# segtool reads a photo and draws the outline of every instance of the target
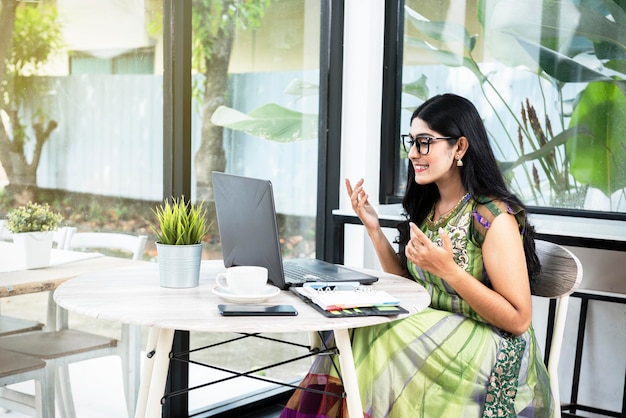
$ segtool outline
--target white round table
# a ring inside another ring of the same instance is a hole
[[[169,355],[175,330],[214,332],[268,333],[333,331],[338,350],[350,416],[361,417],[361,405],[348,332],[349,329],[393,321],[419,312],[429,305],[430,297],[423,287],[408,279],[380,272],[367,271],[381,278],[373,285],[375,289],[384,290],[401,300],[401,306],[410,312],[392,317],[372,316],[341,318],[327,318],[289,291],[284,291],[262,303],[267,305],[282,304],[294,305],[298,311],[298,316],[254,317],[224,317],[219,314],[217,304],[228,303],[213,293],[216,274],[226,269],[221,261],[203,261],[199,287],[183,289],[162,288],[159,283],[158,265],[154,263],[81,275],[62,284],[55,290],[54,299],[59,305],[70,311],[97,318],[150,327],[146,352],[155,352],[154,356],[145,360],[135,417],[160,417],[161,405],[169,364]]]

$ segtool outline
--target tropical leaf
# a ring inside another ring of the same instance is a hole
[[[265,139],[284,143],[305,140],[317,139],[318,135],[317,125],[319,117],[315,114],[307,114],[291,110],[276,104],[266,104],[246,114],[225,106],[220,106],[212,116],[211,121],[216,125],[231,129],[243,131],[251,135]]]
[[[624,60],[611,60],[609,61],[605,64],[606,68],[609,68],[615,71],[620,72],[626,74],[626,59]]]
[[[301,80],[296,79],[291,81],[285,89],[285,93],[291,95],[299,97],[314,96],[319,96],[319,85]]]
[[[420,78],[417,80],[409,83],[403,84],[403,92],[414,96],[425,101],[430,97],[429,90],[427,84],[427,78],[423,73]]]
[[[475,61],[471,58],[471,54],[476,44],[476,36],[470,36],[466,29],[462,27],[456,27],[452,31],[449,22],[429,21],[410,8],[405,6],[405,19],[416,29],[410,33],[405,33],[404,42],[404,55],[419,57],[419,62],[426,63],[434,63],[452,67],[466,67],[482,82],[484,78]]]
[[[591,134],[583,127],[574,127],[561,132],[538,149],[532,152],[523,155],[513,162],[500,162],[500,168],[502,172],[511,170],[522,164],[535,160],[546,158],[559,146],[567,143],[570,139],[575,138],[581,139],[582,138],[591,139]]]
[[[487,46],[500,61],[512,66],[524,64],[528,55],[511,53],[511,48],[515,48],[510,39],[515,39],[535,62],[548,74],[563,82],[599,80],[592,69],[572,59],[581,54],[589,54],[600,60],[623,59],[626,52],[626,13],[612,0],[591,0],[583,2],[567,2],[560,0],[532,0],[521,2],[517,0],[501,0],[492,5],[483,0],[479,2],[479,18],[485,28],[489,42]],[[541,13],[527,12],[541,9]],[[561,18],[568,15],[567,21]],[[600,68],[602,61],[597,61]],[[582,78],[576,79],[577,74]]]
[[[586,82],[602,80],[610,80],[609,77],[586,66],[562,54],[538,44],[516,36],[517,40],[524,48],[531,57],[535,58],[542,69],[548,74],[557,80],[563,82]]]
[[[578,36],[584,37],[598,43],[608,43],[617,48],[613,52],[612,57],[618,58],[626,52],[626,12],[621,8],[612,0],[597,0],[581,2],[578,6],[580,13],[576,34]],[[600,58],[608,58],[605,55]]]
[[[466,51],[471,51],[475,43],[472,40],[465,28],[453,25],[449,22],[437,21],[430,21],[424,18],[409,7],[405,7],[405,19],[419,32],[425,37],[446,45],[446,50],[454,50],[458,48],[458,45],[462,45],[462,49]]]
[[[613,83],[595,82],[589,84],[582,93],[570,120],[570,127],[583,126],[589,131],[591,135],[575,136],[566,142],[566,151],[570,161],[570,170],[572,175],[578,181],[589,185],[600,190],[608,196],[614,192],[626,187],[626,169],[623,162],[626,161],[626,97],[621,89]]]

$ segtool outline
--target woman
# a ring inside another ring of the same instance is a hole
[[[432,299],[431,306],[419,314],[387,324],[353,330],[353,349],[364,413],[367,417],[484,417],[507,416],[550,417],[554,411],[547,372],[542,360],[531,324],[531,281],[540,269],[534,246],[534,229],[528,224],[523,203],[508,191],[489,143],[485,128],[476,108],[467,100],[451,93],[430,98],[411,115],[410,135],[402,135],[410,162],[403,207],[408,219],[399,226],[398,255],[382,233],[378,219],[360,180],[354,186],[346,179],[346,184],[353,208],[365,227],[385,271],[414,279],[429,291]],[[281,417],[340,417],[343,403],[331,396],[296,390]],[[340,393],[341,386],[329,358],[318,358],[304,381],[303,386]]]

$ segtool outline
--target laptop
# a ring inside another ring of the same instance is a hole
[[[358,282],[362,284],[370,284],[377,281],[378,277],[324,261],[310,258],[302,258],[283,260],[279,239],[272,184],[269,180],[257,179],[213,171],[212,176],[218,226],[222,245],[222,253],[225,266],[251,265],[262,266],[268,268],[268,278],[276,287],[285,290],[293,286],[300,286],[307,282]]]

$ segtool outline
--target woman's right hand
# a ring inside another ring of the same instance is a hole
[[[384,271],[392,274],[409,277],[405,266],[401,265],[400,260],[395,250],[392,246],[381,228],[378,215],[373,206],[369,203],[368,194],[364,191],[363,186],[364,180],[360,179],[353,187],[350,181],[346,178],[345,183],[352,207],[364,226],[373,245],[381,265]]]
[[[369,202],[367,193],[364,191],[363,187],[364,179],[360,179],[354,186],[353,188],[349,179],[345,180],[347,192],[350,198],[351,204],[354,211],[361,221],[367,230],[371,231],[379,228],[380,227],[378,215],[374,208]]]

